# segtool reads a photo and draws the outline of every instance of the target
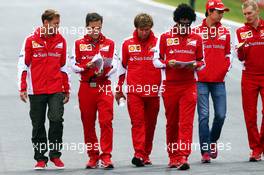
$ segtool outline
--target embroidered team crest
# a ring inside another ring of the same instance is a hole
[[[61,42],[62,43],[58,43],[55,48],[63,48],[63,43]]]
[[[141,52],[141,46],[139,45],[130,45],[128,46],[129,52]]]
[[[41,45],[35,41],[32,41],[32,48],[42,48],[45,47]]]
[[[187,45],[196,46],[197,42],[197,40],[193,40],[189,39],[187,41]]]
[[[166,42],[167,40],[167,46],[178,45],[179,45],[179,38],[167,38]]]
[[[253,36],[253,35],[252,31],[247,31],[249,32],[244,32],[240,33],[241,40],[242,39],[246,39],[254,37]]]
[[[226,35],[221,35],[221,37],[220,35],[218,39],[221,40],[225,41],[226,39]]]
[[[260,36],[263,37],[264,37],[264,30],[260,30]]]
[[[100,45],[100,51],[107,51],[105,52],[109,51],[109,46],[106,46]]]
[[[80,51],[92,51],[92,45],[90,44],[81,44],[79,45]]]

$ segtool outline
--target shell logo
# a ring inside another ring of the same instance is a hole
[[[134,45],[130,45],[129,48],[129,52],[134,52],[135,50],[135,46]]]
[[[179,38],[169,38],[165,41],[167,41],[167,46],[175,45],[179,45]]]
[[[32,41],[32,48],[39,48],[44,47],[42,46],[35,41]]]

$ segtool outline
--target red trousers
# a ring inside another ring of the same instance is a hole
[[[78,95],[79,97],[79,105],[81,113],[81,118],[83,126],[84,132],[84,139],[87,146],[87,152],[90,157],[96,157],[100,155],[99,149],[100,147],[102,152],[101,156],[111,156],[112,149],[113,135],[112,123],[113,117],[113,96],[112,92],[106,94],[106,92],[99,92],[99,87],[90,87],[90,84],[85,82],[81,82]],[[95,124],[97,116],[98,111],[98,116],[100,129],[101,133],[100,134],[100,145],[96,135]]]
[[[188,84],[165,84],[165,90],[163,93],[163,97],[165,109],[165,113],[167,121],[166,128],[166,133],[167,151],[170,158],[174,158],[182,156],[188,157],[191,153],[191,149],[193,129],[193,123],[195,111],[197,100],[197,94],[196,83],[190,83]]]
[[[242,102],[244,114],[248,136],[249,146],[251,150],[255,153],[259,154],[263,152],[264,150],[264,109],[262,109],[262,123],[260,128],[260,132],[259,132],[257,124],[257,108],[258,98],[259,94],[260,94],[262,101],[262,106],[264,103],[264,75],[251,75],[243,73],[242,76],[241,86],[242,88]]]
[[[129,94],[127,95],[127,99],[128,111],[131,119],[132,129],[131,128],[132,136],[132,140],[135,153],[134,154],[135,157],[146,159],[151,154],[153,138],[156,125],[160,102],[159,97],[142,97],[136,94]]]

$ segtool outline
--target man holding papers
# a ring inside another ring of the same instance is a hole
[[[112,125],[113,115],[113,95],[109,88],[111,84],[110,77],[116,70],[116,64],[117,60],[114,47],[114,42],[110,39],[106,38],[101,32],[103,17],[96,13],[88,13],[86,17],[86,25],[88,34],[87,34],[82,38],[75,41],[75,45],[71,59],[73,71],[80,74],[80,87],[78,95],[79,99],[79,104],[84,132],[84,138],[87,148],[87,152],[90,158],[86,165],[86,168],[96,168],[98,165],[100,159],[101,161],[101,165],[105,168],[113,168],[113,164],[111,160],[113,133]],[[100,142],[98,142],[95,129],[95,123],[97,116],[98,111],[98,116],[100,128]]]
[[[167,150],[169,157],[169,167],[184,170],[189,169],[188,158],[191,152],[192,137],[195,108],[197,99],[196,86],[196,82],[194,74],[197,69],[201,69],[203,65],[202,58],[203,60],[202,38],[198,35],[191,33],[190,25],[195,21],[196,17],[195,13],[192,8],[185,4],[180,4],[174,12],[174,18],[175,24],[171,30],[166,32],[161,35],[157,43],[153,62],[156,68],[162,68],[162,78],[165,89],[162,94],[165,108],[165,112],[167,120],[166,131],[167,139]]]

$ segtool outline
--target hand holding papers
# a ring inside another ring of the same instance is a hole
[[[101,72],[103,69],[103,59],[101,55],[100,54],[96,54],[98,55],[95,55],[91,61],[91,63],[95,64],[94,65],[98,70],[98,72]]]
[[[193,68],[195,65],[196,61],[191,61],[185,62],[181,61],[177,61],[173,59],[172,61],[171,59],[168,63],[170,67],[175,68]]]

